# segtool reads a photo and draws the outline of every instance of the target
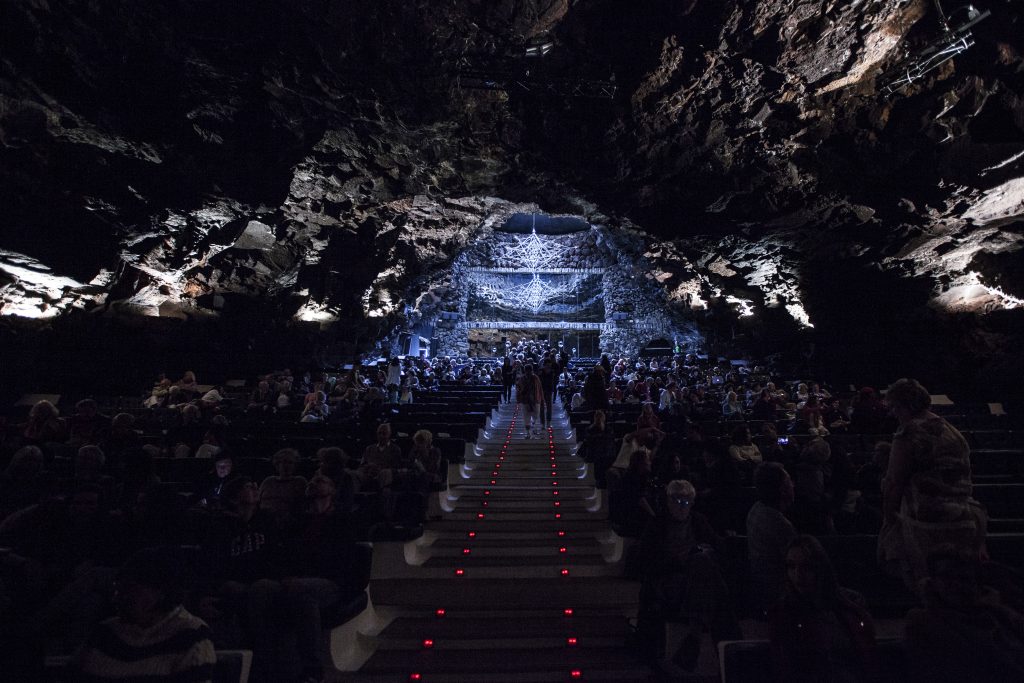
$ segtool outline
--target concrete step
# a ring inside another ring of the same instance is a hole
[[[503,579],[477,578],[467,575],[461,578],[389,579],[374,580],[369,587],[374,605],[394,605],[410,608],[437,609],[471,609],[475,610],[513,607],[524,610],[537,610],[595,608],[603,609],[624,608],[635,609],[639,592],[640,583],[619,577],[557,577],[541,579]]]
[[[591,515],[564,516],[560,519],[555,519],[551,514],[540,519],[524,520],[498,516],[486,517],[479,522],[475,516],[460,515],[458,519],[450,517],[440,521],[430,523],[429,529],[433,531],[462,533],[475,532],[480,534],[520,532],[533,533],[556,533],[561,530],[571,533],[594,532],[607,533],[609,529],[608,521]]]
[[[559,671],[566,679],[571,671],[606,671],[610,669],[629,671],[631,675],[647,673],[638,661],[634,652],[624,646],[598,648],[563,645],[541,649],[528,644],[529,656],[525,657],[508,648],[478,649],[450,649],[438,648],[411,650],[378,650],[360,670],[366,673],[403,673],[420,672],[426,680],[433,680],[437,673],[462,674],[483,671],[490,673],[514,673],[530,671],[538,672]]]

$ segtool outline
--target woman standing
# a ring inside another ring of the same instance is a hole
[[[882,483],[883,501],[883,525],[879,537],[879,561],[889,569],[898,573],[912,590],[916,590],[919,581],[927,576],[926,557],[937,546],[948,544],[984,557],[987,516],[973,498],[969,446],[961,433],[943,418],[930,411],[929,392],[915,380],[901,379],[889,387],[884,401],[900,423],[892,442],[887,471]]]

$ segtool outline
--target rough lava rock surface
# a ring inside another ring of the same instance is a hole
[[[1014,0],[976,2],[994,16],[974,27],[975,47],[894,96],[882,96],[880,73],[942,34],[934,4],[925,0],[728,0],[652,0],[643,10],[612,0],[351,0],[276,2],[9,0],[0,17],[0,304],[8,326],[16,316],[45,317],[52,324],[88,311],[113,315],[222,320],[260,307],[262,320],[319,322],[347,350],[358,350],[393,328],[491,217],[508,201],[579,215],[644,235],[651,279],[706,331],[709,350],[791,353],[810,371],[837,367],[874,383],[901,371],[952,386],[979,388],[1019,370],[1024,296],[1024,8]],[[468,64],[530,72],[533,78],[614,79],[618,95],[610,101],[461,88],[457,72]],[[522,57],[527,42],[548,39],[555,45],[540,61]]]

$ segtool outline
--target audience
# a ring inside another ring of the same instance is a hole
[[[656,363],[607,358],[593,369],[573,365],[564,357],[524,344],[498,365],[445,357],[356,367],[344,375],[279,371],[259,377],[252,395],[223,386],[205,392],[189,372],[177,384],[162,380],[151,390],[146,409],[114,409],[90,399],[79,401],[68,419],[43,400],[3,443],[5,462],[0,481],[0,553],[0,607],[23,603],[29,631],[66,646],[99,628],[80,659],[84,680],[108,675],[94,668],[108,645],[138,637],[161,639],[168,633],[144,627],[166,619],[169,630],[203,624],[181,607],[180,576],[140,578],[150,548],[163,545],[200,546],[200,576],[190,608],[221,632],[229,622],[242,629],[241,645],[255,650],[258,680],[318,680],[322,672],[320,629],[334,606],[360,592],[355,538],[371,538],[381,523],[424,521],[428,492],[445,486],[447,464],[430,431],[414,424],[425,395],[444,381],[466,386],[492,384],[507,402],[532,393],[539,424],[550,423],[549,396],[582,403],[579,455],[592,463],[597,483],[608,485],[610,514],[622,535],[640,536],[640,645],[651,658],[663,655],[666,619],[686,618],[685,638],[672,661],[686,670],[696,666],[705,628],[715,640],[736,636],[731,598],[770,617],[774,671],[781,680],[868,680],[877,673],[870,619],[854,595],[840,588],[820,543],[796,534],[879,533],[879,559],[924,599],[925,608],[911,613],[906,632],[915,671],[933,680],[961,679],[970,672],[1013,672],[1024,663],[1024,629],[1019,629],[1022,592],[1012,571],[1003,572],[998,595],[980,583],[992,572],[984,540],[987,518],[972,497],[970,450],[958,429],[930,410],[927,390],[908,379],[889,388],[884,404],[872,389],[832,396],[814,382],[775,384],[765,370],[722,368],[690,358]],[[133,580],[116,619],[108,621],[111,578],[129,556],[117,588]],[[512,394],[529,366],[543,368],[533,388]],[[889,427],[888,408],[900,424],[891,443],[866,437]],[[377,438],[355,463],[346,454],[365,444],[375,431]],[[136,671],[152,662],[118,661],[116,671]],[[993,632],[1000,645],[986,651],[980,641]],[[743,571],[735,543],[746,546],[747,571]],[[389,394],[397,372],[399,404]],[[260,477],[260,488],[239,473]]]

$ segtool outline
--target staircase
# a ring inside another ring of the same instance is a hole
[[[347,653],[349,668],[357,672],[337,676],[338,681],[511,682],[548,681],[647,681],[650,673],[626,646],[629,616],[635,615],[638,584],[621,578],[621,539],[611,532],[588,466],[575,456],[576,438],[561,407],[556,405],[552,428],[526,439],[519,406],[506,404],[494,412],[476,445],[443,496],[444,518],[429,524],[422,538],[406,544],[376,544],[371,592],[372,606],[359,626],[358,644]]]

